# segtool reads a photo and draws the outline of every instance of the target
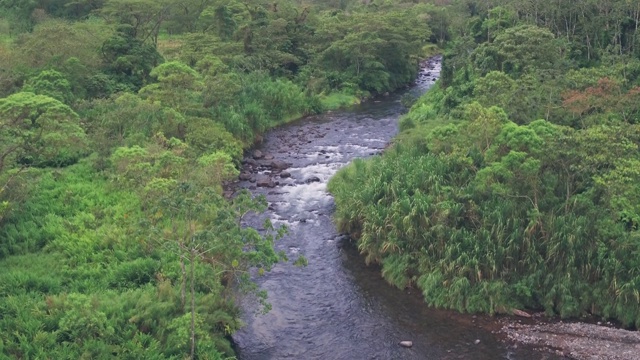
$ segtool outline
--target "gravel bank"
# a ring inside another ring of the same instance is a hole
[[[513,342],[532,345],[538,348],[564,356],[570,359],[599,360],[640,360],[640,331],[631,331],[604,326],[584,323],[550,323],[524,324],[511,322],[502,326],[502,332]]]

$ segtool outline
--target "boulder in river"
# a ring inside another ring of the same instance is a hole
[[[260,159],[264,157],[264,154],[259,150],[255,150],[253,153],[253,158],[257,160],[258,159]]]
[[[284,161],[280,160],[274,160],[270,162],[269,165],[272,169],[278,170],[282,170],[287,169],[290,165],[290,164]]]
[[[276,186],[276,183],[270,178],[265,176],[258,179],[257,178],[256,185],[259,187],[265,187],[272,188]]]
[[[413,345],[412,341],[402,341],[398,344],[403,347],[408,348],[412,347]]]
[[[239,180],[244,181],[250,180],[251,178],[251,174],[249,173],[244,172],[239,174]]]
[[[290,173],[286,171],[283,171],[280,173],[280,177],[283,178],[287,178],[291,177],[291,174]]]
[[[265,154],[264,157],[265,160],[270,160],[274,159],[274,156],[270,154]]]
[[[322,180],[319,177],[315,176],[311,176],[305,180],[305,183],[309,184],[315,182],[319,182]]]
[[[256,166],[258,165],[257,161],[256,161],[252,158],[247,158],[243,160],[243,164],[255,167]]]

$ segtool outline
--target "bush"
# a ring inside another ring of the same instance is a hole
[[[158,273],[160,266],[158,260],[150,258],[139,258],[134,260],[119,264],[113,268],[110,283],[110,287],[124,289],[141,287],[155,280],[157,271]]]

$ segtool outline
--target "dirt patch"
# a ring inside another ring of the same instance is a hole
[[[503,325],[501,330],[509,340],[518,343],[531,345],[542,350],[551,352],[571,359],[600,360],[633,360],[640,359],[640,332],[613,328],[602,325],[583,323],[549,323],[527,324],[509,322]]]

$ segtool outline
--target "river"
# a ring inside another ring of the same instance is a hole
[[[355,158],[374,156],[380,153],[398,131],[398,119],[403,110],[401,92],[344,110],[307,118],[270,131],[257,149],[266,156],[247,159],[244,166],[245,180],[236,184],[240,188],[249,188],[254,195],[265,194],[270,207],[266,213],[249,217],[247,223],[258,228],[266,216],[277,225],[285,224],[290,232],[276,244],[277,249],[285,251],[292,260],[303,254],[308,260],[308,267],[298,267],[289,262],[277,264],[271,271],[255,279],[261,288],[267,290],[272,310],[264,315],[255,314],[257,305],[248,300],[244,301],[246,326],[232,337],[240,360],[298,359],[543,359],[552,357],[525,347],[506,343],[492,331],[497,329],[495,319],[485,316],[460,315],[454,312],[427,308],[416,290],[401,290],[391,287],[381,278],[379,268],[366,265],[346,236],[339,234],[332,223],[333,199],[326,191],[327,180],[340,168]],[[433,58],[422,69],[417,85],[405,91],[418,95],[427,90],[439,75],[441,58]],[[287,162],[286,175],[269,167],[270,161]],[[413,341],[412,348],[399,347],[399,341]]]

